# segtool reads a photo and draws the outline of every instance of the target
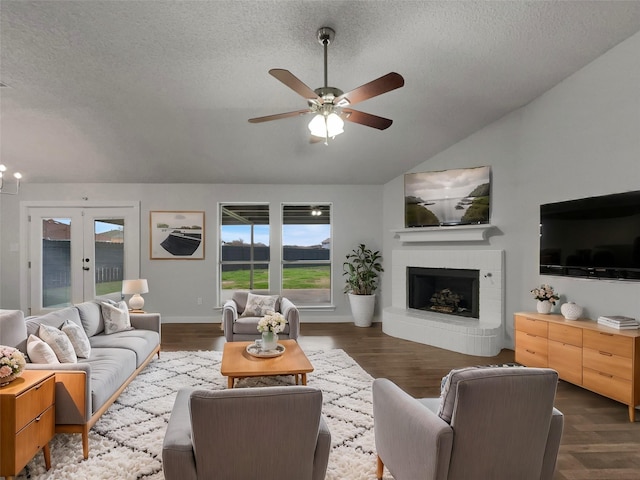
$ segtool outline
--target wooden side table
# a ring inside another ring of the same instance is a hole
[[[55,376],[53,371],[26,370],[20,377],[4,387],[0,387],[0,436],[2,443],[2,447],[0,451],[0,476],[5,476],[6,480],[12,480],[39,451],[43,450],[47,470],[51,467],[49,443],[55,433]]]

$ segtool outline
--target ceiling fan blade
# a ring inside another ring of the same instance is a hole
[[[400,74],[392,72],[379,78],[341,95],[334,100],[334,104],[340,106],[354,105],[368,99],[404,86],[404,79]]]
[[[311,144],[313,144],[323,142],[326,140],[324,137],[320,137],[312,135],[311,136],[309,142]]]
[[[392,120],[356,110],[342,108],[342,116],[345,120],[382,130],[386,129],[391,126],[393,122]]]
[[[297,116],[301,116],[311,112],[309,109],[300,110],[289,112],[277,114],[267,116],[252,118],[248,120],[251,123],[259,123],[274,120]]]
[[[304,98],[311,100],[321,100],[319,96],[310,88],[289,71],[284,69],[272,69],[268,72],[277,79],[300,95]]]

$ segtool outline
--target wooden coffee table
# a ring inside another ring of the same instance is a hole
[[[252,377],[286,375],[294,375],[296,384],[306,385],[306,374],[315,370],[310,362],[295,340],[281,340],[277,342],[285,347],[285,352],[278,357],[266,358],[255,357],[246,352],[246,347],[254,342],[227,342],[224,346],[221,367],[221,374],[228,377],[228,388],[233,388],[237,379]]]

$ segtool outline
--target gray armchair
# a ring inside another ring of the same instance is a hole
[[[252,341],[260,338],[261,334],[257,329],[258,322],[262,316],[243,316],[246,306],[249,292],[245,291],[238,291],[233,294],[231,299],[226,301],[223,306],[222,317],[222,327],[224,331],[226,341]],[[288,299],[284,297],[279,297],[275,307],[275,311],[281,313],[287,320],[287,324],[284,331],[278,334],[280,339],[290,339],[297,340],[300,329],[300,323],[299,312],[296,306]]]
[[[178,392],[165,435],[162,455],[165,480],[255,480],[321,480],[325,478],[331,444],[331,435],[321,414],[322,404],[322,392],[316,388],[300,386],[245,388],[217,391],[182,389]]]
[[[448,390],[444,393],[442,407],[440,398],[414,399],[387,379],[376,379],[373,384],[373,402],[375,443],[378,456],[378,478],[382,478],[385,465],[396,480],[432,479],[437,480],[552,480],[563,427],[563,414],[553,407],[558,378],[557,372],[549,369],[503,367],[499,368],[474,368],[455,370],[450,373]]]

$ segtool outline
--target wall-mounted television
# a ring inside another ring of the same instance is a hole
[[[609,279],[640,280],[640,191],[635,191],[540,205],[540,274]]]
[[[490,166],[446,170],[442,171],[422,172],[405,174],[404,180],[405,206],[405,227],[449,226],[453,225],[489,223],[490,209]]]

